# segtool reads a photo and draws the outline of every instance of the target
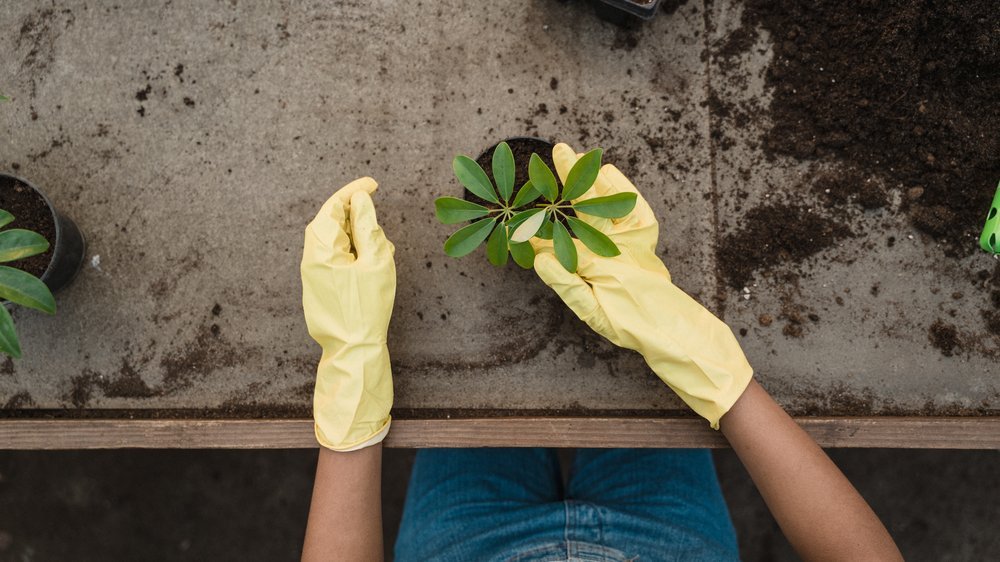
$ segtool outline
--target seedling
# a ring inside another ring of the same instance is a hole
[[[529,240],[535,237],[552,241],[555,254],[559,262],[570,272],[576,272],[578,256],[574,238],[597,255],[611,257],[619,255],[620,251],[614,242],[594,226],[578,218],[580,214],[609,219],[625,217],[635,207],[636,193],[620,193],[608,196],[584,198],[597,179],[601,166],[602,148],[595,149],[582,156],[572,168],[561,189],[554,173],[535,152],[531,156],[528,165],[528,181],[514,194],[515,164],[512,151],[506,142],[500,142],[492,154],[492,169],[495,186],[481,166],[473,159],[459,154],[453,161],[453,170],[459,181],[469,192],[488,203],[484,205],[452,197],[440,197],[435,202],[436,216],[444,225],[472,221],[451,235],[444,244],[445,254],[457,258],[469,254],[486,241],[487,259],[496,266],[506,265],[509,255],[522,268],[531,269],[535,254]]]
[[[56,307],[54,299],[48,287],[38,278],[24,271],[13,267],[0,265],[0,299],[54,315]],[[5,263],[26,258],[43,253],[49,249],[49,242],[41,235],[32,231],[17,228],[0,231],[0,263]],[[4,301],[0,308],[0,351],[14,358],[21,358],[21,350],[12,318]],[[14,221],[14,216],[5,210],[0,210],[0,229]]]

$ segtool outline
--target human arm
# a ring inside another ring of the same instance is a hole
[[[809,435],[799,427],[756,381],[752,380],[742,395],[720,421],[721,430],[743,463],[788,540],[804,560],[902,560],[902,556],[884,526],[869,506],[839,469]]]
[[[301,270],[303,289],[303,309],[310,335],[323,349],[317,370],[314,400],[315,435],[321,446],[302,560],[382,560],[380,481],[382,442],[389,429],[393,393],[391,371],[386,339],[395,293],[394,249],[379,227],[370,195],[378,185],[370,178],[361,178],[339,190],[326,202],[306,229]]]
[[[899,559],[899,554],[884,527],[850,483],[822,451],[753,380],[753,372],[730,328],[673,284],[669,272],[656,254],[659,226],[653,212],[631,182],[615,167],[605,164],[587,198],[634,191],[637,195],[635,209],[626,217],[612,220],[581,216],[617,244],[622,254],[611,257],[598,257],[578,242],[579,266],[575,274],[564,269],[553,254],[551,242],[531,239],[536,250],[535,271],[581,319],[612,343],[640,352],[655,374],[697,413],[730,439],[792,543],[805,559]],[[564,183],[579,155],[562,143],[553,149],[553,160]]]
[[[354,452],[336,452],[321,446],[319,456],[302,557],[305,562],[328,560],[366,560],[379,561],[383,559],[380,476],[381,472],[382,447],[380,443]]]

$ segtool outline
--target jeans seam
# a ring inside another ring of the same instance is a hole
[[[564,535],[564,545],[566,552],[566,556],[568,560],[569,557],[569,538],[570,516],[570,508],[568,499],[563,501],[564,507],[565,518]]]

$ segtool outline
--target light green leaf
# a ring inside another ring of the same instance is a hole
[[[545,209],[533,209],[525,213],[530,213],[527,218],[523,219],[514,231],[510,238],[511,242],[518,243],[526,242],[538,231],[546,217]]]
[[[10,100],[10,98],[2,94],[0,94],[0,102],[6,102]]]
[[[485,200],[496,203],[499,203],[496,193],[487,175],[477,162],[466,156],[460,155],[454,158],[453,163],[453,170],[460,183],[467,189],[474,194]]]
[[[14,358],[20,358],[22,354],[12,317],[7,310],[6,306],[0,305],[0,351]]]
[[[607,196],[588,199],[576,202],[572,206],[575,211],[594,216],[606,218],[622,218],[634,209],[637,197],[636,193],[628,192],[624,192]]]
[[[0,210],[0,227],[6,226],[8,224],[12,222],[16,218],[12,214],[4,210]]]
[[[592,187],[596,180],[601,167],[602,149],[598,148],[591,151],[583,155],[574,165],[571,169],[567,177],[563,190],[563,199],[572,201],[583,195]]]
[[[512,204],[512,207],[519,208],[531,203],[539,198],[541,195],[533,186],[530,180],[524,184],[518,192]]]
[[[552,240],[553,236],[553,221],[550,217],[550,220],[545,221],[539,230],[536,234],[536,236],[542,239],[547,240]]]
[[[567,217],[567,221],[574,235],[589,249],[599,256],[608,257],[612,257],[620,255],[620,250],[612,240],[604,234],[589,224],[575,217]]]
[[[448,238],[444,245],[445,254],[456,258],[464,256],[470,253],[478,247],[489,235],[496,221],[496,218],[484,218],[473,223],[457,231]]]
[[[511,242],[509,245],[511,255],[516,263],[521,267],[525,269],[532,269],[535,255],[534,250],[529,242],[515,243]]]
[[[556,221],[553,228],[553,240],[555,255],[564,268],[571,273],[575,273],[577,268],[577,251],[574,243],[569,233],[564,225],[560,222]]]
[[[515,164],[513,155],[509,146],[506,142],[502,142],[495,148],[492,159],[492,166],[493,176],[501,196],[504,201],[509,201],[513,192],[515,173]]]
[[[508,260],[508,245],[507,226],[501,222],[493,231],[488,240],[486,250],[488,259],[494,266],[502,266],[506,264]]]
[[[478,218],[488,215],[489,209],[478,204],[452,197],[441,197],[435,200],[435,209],[436,215],[439,221],[445,224],[453,224]]]
[[[37,278],[23,271],[7,266],[0,266],[0,298],[51,314],[55,313],[55,301],[47,286]]]
[[[545,210],[543,209],[536,208],[534,209],[530,209],[516,213],[507,222],[508,226],[511,230],[511,233],[522,223],[529,218],[538,212]]]
[[[12,229],[0,232],[0,262],[7,262],[21,259],[43,253],[49,248],[49,243],[44,237],[37,233],[22,229]]]
[[[539,191],[541,195],[551,202],[555,202],[558,196],[558,188],[554,174],[536,153],[533,153],[529,162],[529,177],[531,182],[535,189]]]

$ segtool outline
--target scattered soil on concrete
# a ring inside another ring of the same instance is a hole
[[[765,137],[765,152],[809,160],[832,157],[857,164],[867,172],[878,173],[896,189],[920,188],[920,197],[905,204],[915,226],[943,243],[951,255],[964,256],[976,250],[975,242],[1000,173],[1000,77],[1000,21],[995,0],[932,3],[910,0],[884,2],[846,3],[833,0],[748,0],[744,14],[744,26],[768,30],[774,45],[774,59],[767,72],[767,81],[774,93],[770,114],[774,125]],[[750,42],[737,38],[733,45],[746,45]]]
[[[29,393],[24,391],[15,394],[4,404],[3,409],[12,410],[23,408],[28,408],[34,406],[35,402]]]
[[[721,240],[718,253],[718,273],[730,287],[737,289],[747,286],[754,272],[770,270],[786,262],[802,260],[834,244],[841,239],[852,236],[850,229],[836,221],[805,207],[791,204],[778,203],[759,206],[750,210],[742,217],[740,229]]]
[[[951,357],[956,351],[960,351],[962,347],[962,343],[955,325],[947,323],[939,319],[932,324],[929,330],[928,336],[931,343],[935,348],[939,349],[944,356]]]
[[[18,181],[6,176],[0,176],[0,208],[12,214],[16,219],[5,228],[17,228],[31,230],[43,236],[50,244],[50,249],[41,254],[24,259],[4,264],[8,266],[23,270],[37,277],[41,276],[47,268],[51,259],[55,241],[55,224],[51,213],[43,198],[34,190]]]
[[[831,206],[838,205],[855,204],[866,210],[875,210],[887,206],[889,202],[889,195],[888,191],[877,178],[867,177],[856,169],[849,168],[844,170],[830,171],[825,172],[818,176],[812,185],[812,189],[826,202]]]

